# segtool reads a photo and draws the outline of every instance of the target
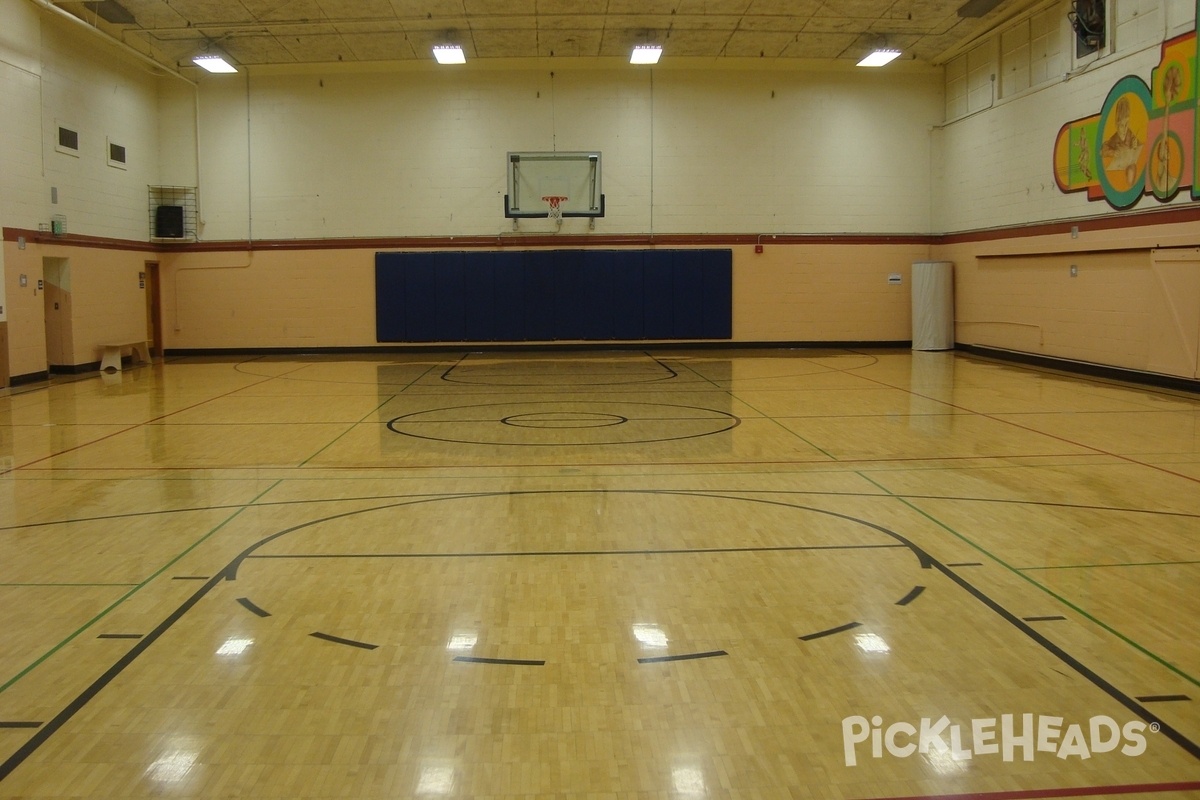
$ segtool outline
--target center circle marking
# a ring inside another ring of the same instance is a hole
[[[613,426],[627,423],[629,419],[621,415],[595,412],[566,412],[558,411],[509,415],[500,419],[501,424],[525,428],[554,429],[596,428]]]

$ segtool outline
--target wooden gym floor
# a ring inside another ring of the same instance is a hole
[[[180,360],[0,392],[0,798],[91,798],[613,798],[1200,797],[1200,396],[1017,367],[952,353],[830,350],[450,353]]]

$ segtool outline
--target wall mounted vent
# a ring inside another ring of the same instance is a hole
[[[125,146],[114,143],[110,140],[108,143],[108,164],[113,167],[124,168],[127,162],[127,155]]]
[[[78,131],[60,125],[58,129],[56,149],[63,152],[68,152],[73,154],[77,154],[79,149],[79,135]]]

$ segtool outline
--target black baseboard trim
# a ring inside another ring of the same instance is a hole
[[[92,362],[74,365],[51,365],[49,368],[49,373],[55,375],[74,375],[88,372],[99,371],[101,361]]]
[[[1200,381],[1186,378],[1104,365],[975,345],[957,344],[955,350],[986,358],[1093,377],[1195,393],[1200,393]]]
[[[10,376],[9,383],[10,386],[16,386],[47,381],[49,378],[49,371],[39,371],[41,372],[30,373],[19,375]]]
[[[743,342],[715,341],[696,342],[648,341],[643,342],[527,343],[478,343],[394,344],[361,347],[261,348],[169,348],[164,351],[164,357],[211,357],[319,355],[382,355],[400,353],[489,352],[534,352],[557,351],[569,352],[671,350],[711,350],[774,349],[778,350],[797,349],[894,349],[911,347],[911,341],[839,341]]]

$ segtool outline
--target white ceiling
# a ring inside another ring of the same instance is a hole
[[[960,17],[959,7],[993,4],[987,0],[650,0],[104,0],[100,2],[53,0],[53,4],[172,68],[188,64],[191,57],[208,47],[225,52],[243,66],[308,62],[429,60],[433,45],[452,41],[462,45],[469,59],[592,57],[626,57],[634,44],[650,40],[664,45],[664,57],[857,59],[879,41],[903,50],[906,58],[936,65],[978,36],[1045,0],[1001,0],[984,17]],[[125,9],[134,22],[107,22]]]

